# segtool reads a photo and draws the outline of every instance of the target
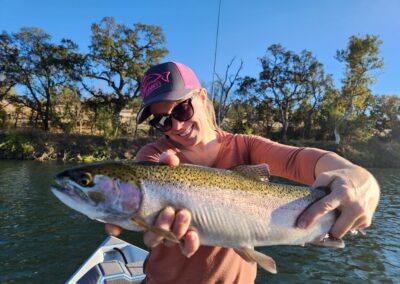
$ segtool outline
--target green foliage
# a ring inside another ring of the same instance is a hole
[[[245,126],[243,133],[247,135],[252,135],[254,132],[254,130],[249,126]]]
[[[6,111],[0,106],[0,127],[3,128],[7,125],[8,119],[8,115]]]
[[[345,78],[342,80],[343,84],[341,95],[342,104],[345,106],[345,112],[337,121],[335,128],[335,134],[337,143],[340,143],[340,138],[339,129],[341,124],[355,113],[362,113],[368,105],[368,102],[372,100],[372,94],[370,90],[370,85],[376,81],[376,76],[374,72],[383,69],[383,59],[379,57],[380,53],[379,47],[382,43],[377,36],[367,35],[365,36],[351,36],[347,48],[343,50],[338,50],[336,57],[340,62],[345,62]]]
[[[87,163],[98,162],[108,160],[111,158],[111,154],[109,150],[106,145],[89,145],[88,150],[87,152],[91,154],[82,154],[84,155],[78,154],[75,159],[79,162]]]
[[[398,139],[398,141],[386,142],[379,138],[375,137],[366,141],[362,141],[344,142],[340,147],[338,153],[347,159],[348,159],[354,163],[370,168],[376,167],[379,168],[400,168],[400,143]]]
[[[243,79],[239,88],[239,93],[244,94],[250,94],[251,97],[256,97],[260,100],[269,98],[279,112],[279,119],[283,126],[282,129],[281,139],[286,140],[287,131],[291,120],[293,111],[304,99],[308,99],[308,97],[317,93],[324,78],[322,64],[318,62],[311,52],[303,50],[299,55],[287,50],[279,44],[274,44],[268,48],[265,56],[259,59],[262,67],[258,80],[248,77]]]
[[[70,88],[64,88],[60,93],[54,100],[54,109],[52,119],[52,126],[61,129],[63,133],[71,133],[76,126],[80,123],[82,123],[83,118],[82,109],[82,104],[80,98],[78,94],[74,89]]]
[[[113,121],[113,114],[109,107],[105,107],[98,108],[97,111],[96,128],[100,130],[102,135],[109,139],[111,136],[112,138],[114,134],[113,127],[112,119]]]
[[[16,94],[9,99],[30,108],[36,115],[41,122],[43,130],[48,131],[50,126],[49,125],[53,110],[53,100],[58,94],[59,89],[80,80],[79,71],[84,62],[84,57],[77,53],[77,45],[70,40],[63,39],[60,44],[51,43],[51,36],[41,29],[35,28],[22,28],[19,32],[10,34],[3,32],[0,36],[0,74],[4,74],[10,86],[18,86],[22,94]]]
[[[1,137],[0,150],[0,156],[3,157],[17,159],[31,159],[35,152],[35,148],[33,143],[23,136],[13,133],[5,137]]]
[[[379,135],[384,136],[389,138],[393,138],[400,130],[400,97],[392,95],[393,96],[380,96],[376,97],[376,101],[374,106],[371,111],[371,117],[374,121],[375,125],[374,126]]]
[[[121,124],[119,114],[126,107],[136,113],[142,102],[139,98],[142,77],[147,68],[159,62],[168,52],[165,46],[165,38],[160,27],[138,23],[128,26],[116,23],[112,17],[106,17],[91,26],[92,36],[88,54],[79,54],[77,45],[68,39],[55,44],[48,33],[37,28],[25,28],[15,33],[1,32],[0,37],[0,99],[16,108],[11,114],[0,108],[0,128],[10,130],[10,125],[20,123],[21,119],[28,120],[34,126],[40,125],[43,130],[60,131],[64,134],[35,131],[28,133],[11,132],[6,135],[0,134],[0,157],[11,158],[29,158],[43,160],[57,159],[87,162],[115,159],[133,158],[139,142],[113,139],[119,133],[130,135],[134,126],[134,118]],[[224,76],[218,76],[216,94],[214,102],[219,120],[223,128],[237,133],[256,134],[275,139],[299,139],[299,146],[311,144],[325,146],[330,143],[322,140],[332,140],[334,128],[343,136],[343,154],[350,154],[351,159],[363,161],[368,158],[380,159],[379,154],[366,153],[371,146],[391,156],[393,149],[399,150],[400,132],[400,96],[373,96],[370,86],[376,81],[377,73],[383,66],[383,59],[379,56],[380,39],[376,36],[350,36],[347,48],[337,51],[336,58],[345,64],[345,71],[340,91],[334,84],[333,75],[325,74],[323,66],[307,49],[297,54],[278,44],[271,45],[260,59],[261,70],[257,78],[246,76],[238,78],[242,65],[231,75],[229,71],[233,60],[228,66]],[[155,134],[144,127],[138,131],[147,139]],[[85,125],[86,132],[100,136],[74,136]],[[76,84],[83,84],[83,92]],[[238,90],[233,92],[235,83]]]
[[[139,23],[135,23],[132,28],[122,24],[117,24],[113,17],[105,17],[100,22],[92,25],[92,36],[90,48],[90,52],[88,55],[89,61],[84,74],[87,78],[106,83],[107,87],[100,89],[83,84],[86,90],[95,97],[111,107],[113,111],[112,127],[117,134],[119,123],[119,115],[122,109],[128,105],[133,98],[139,96],[140,92],[141,82],[145,71],[151,66],[160,62],[161,59],[167,55],[168,51],[164,46],[165,42],[165,38],[160,27]]]

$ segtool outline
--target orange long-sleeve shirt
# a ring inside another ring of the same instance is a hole
[[[186,258],[181,252],[178,246],[170,248],[161,244],[151,250],[145,266],[145,272],[147,276],[147,283],[239,283],[254,283],[256,276],[256,265],[246,262],[231,249],[227,248],[203,246],[190,258]],[[212,167],[228,169],[238,165],[267,163],[270,168],[271,175],[280,176],[310,185],[315,180],[314,173],[316,164],[319,158],[328,152],[313,148],[299,148],[285,145],[257,136],[242,135],[219,131],[219,137],[221,144],[220,150]],[[174,150],[182,163],[192,163],[171,142],[167,137],[163,137],[158,140],[143,147],[136,156],[136,160],[143,161],[159,161],[160,154],[170,149]]]

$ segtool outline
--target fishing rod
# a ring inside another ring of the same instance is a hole
[[[215,72],[216,66],[217,52],[218,42],[219,32],[220,18],[221,4],[222,0],[219,0],[218,16],[217,23],[217,29],[215,43],[214,63],[213,70],[212,88],[211,95],[211,100],[213,103],[214,99],[214,90]]]

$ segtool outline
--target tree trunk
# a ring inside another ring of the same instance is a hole
[[[338,120],[335,124],[334,132],[335,140],[335,144],[338,145],[340,144],[341,139],[339,131],[339,127],[341,123],[341,120]]]
[[[340,144],[341,138],[340,134],[339,129],[340,126],[343,121],[347,120],[348,117],[353,113],[354,107],[353,103],[351,101],[350,104],[349,108],[341,118],[337,121],[336,120],[334,132],[335,138],[335,144],[338,145]]]
[[[287,140],[287,132],[289,124],[289,122],[288,115],[289,117],[288,109],[286,108],[282,110],[282,123],[283,125],[281,135],[281,140],[282,142],[286,142]]]
[[[117,138],[118,137],[120,121],[120,114],[122,110],[122,108],[118,107],[116,108],[115,108],[112,120],[112,124],[114,131],[113,138]]]
[[[312,118],[312,114],[314,113],[310,112],[307,116],[304,127],[303,135],[303,139],[305,138],[309,139],[311,136],[311,132]]]

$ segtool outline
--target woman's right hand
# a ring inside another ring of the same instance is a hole
[[[171,207],[165,207],[159,214],[154,224],[155,226],[172,232],[181,242],[180,247],[183,255],[190,257],[197,251],[200,245],[197,232],[189,229],[191,221],[191,215],[189,211],[185,209],[176,210]],[[169,247],[176,245],[175,243],[166,240],[161,236],[149,231],[144,233],[144,243],[149,247],[155,247],[162,243]],[[175,166],[179,165],[179,159],[173,151],[162,152],[160,156],[160,162],[171,166]],[[117,236],[122,233],[122,229],[116,225],[106,224],[106,231],[111,235]]]

